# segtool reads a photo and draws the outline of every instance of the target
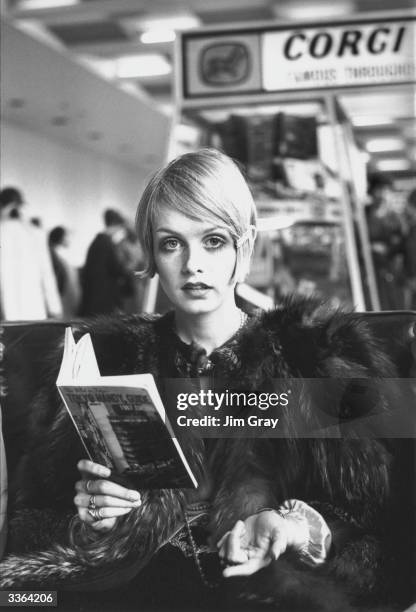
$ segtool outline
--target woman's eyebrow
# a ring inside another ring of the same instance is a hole
[[[176,235],[181,236],[181,232],[177,230],[170,228],[160,227],[162,228],[158,228],[154,231],[157,233],[163,233],[172,234]],[[213,232],[222,231],[227,232],[225,231],[229,231],[224,227],[216,226],[213,227],[205,229],[204,229],[198,234],[202,235]]]

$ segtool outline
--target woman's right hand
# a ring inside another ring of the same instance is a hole
[[[83,459],[78,462],[77,467],[82,476],[82,480],[78,481],[75,486],[76,492],[74,502],[81,520],[87,523],[94,529],[98,531],[108,531],[114,526],[118,517],[128,514],[132,509],[141,506],[140,494],[136,491],[124,487],[109,480],[111,472],[108,468],[88,460]]]

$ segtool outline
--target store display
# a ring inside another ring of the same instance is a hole
[[[279,156],[300,159],[304,160],[318,157],[317,130],[317,122],[315,117],[308,117],[291,115],[284,113],[278,113],[274,118],[274,153]]]
[[[229,155],[244,164],[248,179],[254,181],[260,181],[265,180],[270,177],[272,164],[273,152],[273,117],[269,116],[247,116],[231,115],[227,121],[217,126],[218,131],[221,137],[224,151]]]

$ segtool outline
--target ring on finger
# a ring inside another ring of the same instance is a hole
[[[86,481],[85,488],[86,492],[89,493],[90,493],[90,489],[93,482],[93,480],[89,479]]]
[[[91,495],[88,502],[88,509],[91,510],[95,510],[96,508],[96,499],[94,495]]]
[[[88,508],[88,512],[89,514],[93,519],[95,521],[103,520],[104,517],[102,516],[101,509],[95,507],[93,508]]]

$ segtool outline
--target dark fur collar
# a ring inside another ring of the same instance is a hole
[[[384,353],[380,344],[373,336],[365,320],[350,316],[342,310],[333,311],[326,303],[310,298],[289,298],[276,309],[254,315],[233,341],[216,350],[212,355],[222,376],[241,374],[255,387],[257,381],[272,377],[302,377],[306,378],[323,377],[334,377],[345,378],[374,376],[385,377],[394,376],[394,368]],[[156,376],[163,375],[164,365],[169,358],[175,342],[172,327],[172,312],[161,317],[148,315],[109,317],[102,317],[91,320],[78,328],[79,333],[91,332],[102,375],[137,372],[151,372]]]

